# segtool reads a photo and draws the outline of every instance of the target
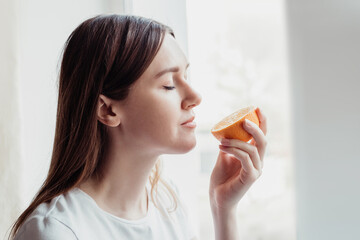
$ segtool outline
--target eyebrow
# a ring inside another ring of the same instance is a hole
[[[173,67],[167,68],[161,71],[155,75],[155,78],[158,78],[166,73],[171,72],[177,72],[181,69],[177,66],[175,67]],[[186,69],[189,67],[190,63],[187,63],[185,70]]]

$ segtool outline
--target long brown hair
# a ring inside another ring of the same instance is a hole
[[[57,113],[55,136],[50,167],[46,180],[29,206],[20,216],[12,227],[11,235],[13,238],[21,226],[33,211],[42,203],[51,201],[55,197],[68,191],[83,181],[94,175],[98,174],[104,152],[104,147],[106,139],[106,127],[97,120],[96,109],[99,95],[102,94],[112,99],[123,100],[127,97],[130,87],[143,73],[153,60],[161,45],[166,32],[174,36],[173,31],[167,26],[153,20],[135,16],[107,15],[101,15],[86,20],[73,31],[65,43],[59,78],[59,89]],[[171,188],[160,178],[160,160],[155,166],[149,179],[152,186],[151,196],[154,201],[153,193],[159,181],[163,183],[174,200],[176,209],[176,196]]]

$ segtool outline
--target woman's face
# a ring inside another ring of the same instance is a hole
[[[122,102],[122,110],[120,128],[126,141],[131,141],[140,149],[150,149],[154,151],[158,154],[183,153],[190,151],[196,144],[196,140],[194,132],[195,128],[188,126],[182,124],[195,116],[193,108],[201,103],[201,96],[192,88],[187,80],[187,73],[188,61],[175,39],[170,35],[166,33],[163,43],[154,59],[148,68],[132,87],[126,100]]]

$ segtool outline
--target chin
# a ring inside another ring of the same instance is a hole
[[[167,142],[163,142],[162,144],[164,144],[162,150],[160,150],[162,155],[163,154],[183,154],[187,153],[192,150],[196,146],[197,142],[196,137],[195,135],[189,135],[185,136],[178,136],[171,139],[167,139]]]
[[[194,137],[194,139],[184,142],[181,143],[181,146],[178,146],[175,153],[178,154],[183,154],[187,153],[193,149],[196,145],[196,140]]]

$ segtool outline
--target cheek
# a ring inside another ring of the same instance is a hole
[[[165,135],[169,136],[173,135],[176,128],[175,128],[178,123],[178,117],[174,108],[169,108],[168,105],[164,104],[165,103],[160,103],[160,104],[152,106],[151,108],[150,106],[145,110],[144,119],[144,128],[146,125],[147,131],[148,131],[152,133],[154,135]]]
[[[169,123],[169,120],[173,122],[179,118],[180,111],[180,107],[179,98],[175,92],[167,91],[163,89],[155,89],[153,93],[148,96],[143,98],[142,100],[138,102],[136,107],[141,110],[140,114],[143,113],[144,118],[148,118],[151,121],[155,121],[154,124],[159,123],[164,124]]]
[[[179,113],[181,112],[176,108],[177,106],[173,99],[169,98],[152,98],[148,97],[148,98],[137,99],[137,100],[130,104],[127,113],[126,123],[131,129],[139,134],[147,132],[153,134],[157,133],[157,135],[162,133],[167,134],[171,134],[171,131],[175,131],[173,127],[179,124],[180,118]]]

